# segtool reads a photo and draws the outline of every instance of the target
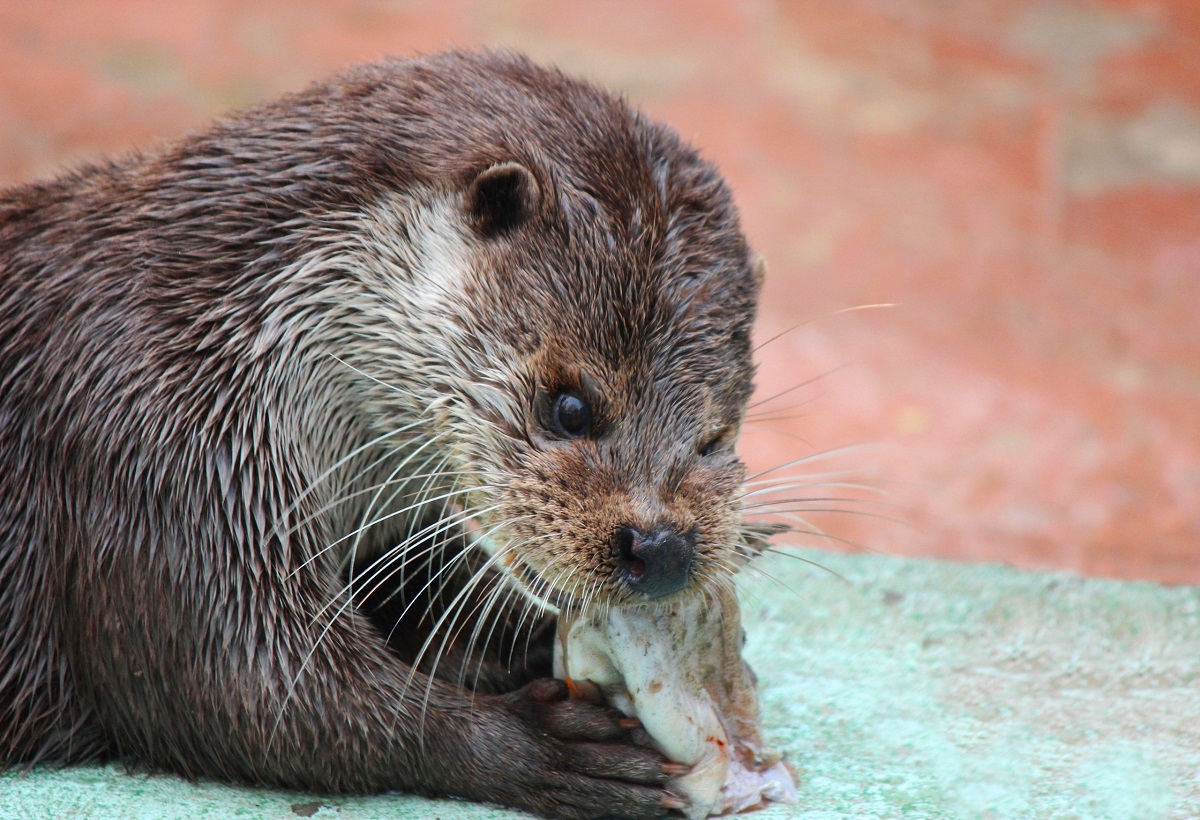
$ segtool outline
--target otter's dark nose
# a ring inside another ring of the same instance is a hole
[[[683,535],[668,525],[660,525],[647,534],[632,527],[621,527],[614,535],[615,558],[627,584],[633,589],[652,599],[666,596],[683,588],[689,582],[695,551],[696,532],[695,527]]]

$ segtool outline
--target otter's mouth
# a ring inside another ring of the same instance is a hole
[[[491,531],[472,518],[467,520],[465,525],[472,536],[470,541],[490,556],[491,563],[505,576],[536,602],[560,612],[582,610],[586,604],[596,599],[595,595],[580,596],[559,587],[547,579],[523,558],[514,547],[491,537]],[[578,590],[582,585],[576,580],[572,589]]]
[[[684,586],[665,595],[651,597],[641,593],[630,585],[622,575],[617,583],[619,592],[615,593],[603,582],[599,582],[593,593],[581,596],[558,588],[545,579],[531,566],[518,556],[512,556],[503,562],[506,575],[520,586],[532,599],[555,609],[560,613],[573,613],[580,614],[613,605],[629,608],[648,608],[653,609],[673,606],[696,595],[704,595],[699,578],[694,577]]]
[[[669,605],[699,593],[706,577],[697,548],[700,530],[695,525],[682,531],[669,526],[658,526],[640,531],[632,527],[622,527],[612,536],[609,572],[597,577],[582,576],[574,572],[561,572],[551,581],[517,550],[492,540],[487,532],[473,540],[492,557],[494,564],[507,578],[536,602],[560,612],[579,612],[599,606],[616,605],[631,607]]]
[[[577,610],[582,607],[582,602],[575,596],[554,586],[547,581],[521,558],[514,555],[503,562],[506,572],[534,599],[547,604],[560,611]]]

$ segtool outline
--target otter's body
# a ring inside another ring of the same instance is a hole
[[[758,283],[727,192],[715,171],[674,135],[606,94],[510,55],[452,55],[359,68],[331,82],[227,120],[155,156],[136,156],[0,192],[0,766],[117,756],[193,776],[330,791],[413,790],[499,802],[557,816],[655,816],[671,805],[661,758],[631,743],[610,713],[545,683],[550,632],[529,600],[564,606],[647,601],[726,582],[738,538],[740,466],[730,449],[750,391],[749,330]]]

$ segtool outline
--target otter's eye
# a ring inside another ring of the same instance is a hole
[[[551,421],[554,431],[568,438],[581,438],[586,436],[591,432],[593,421],[592,409],[584,399],[572,392],[560,392],[554,398],[551,410]]]
[[[701,457],[706,457],[724,450],[728,439],[729,429],[723,429],[700,444],[698,452]]]

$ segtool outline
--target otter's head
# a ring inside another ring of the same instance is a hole
[[[480,471],[480,493],[500,508],[480,521],[513,574],[533,591],[553,599],[629,602],[662,599],[733,570],[741,520],[738,498],[745,471],[734,450],[752,384],[750,329],[761,270],[740,234],[726,188],[714,170],[665,130],[629,117],[627,142],[596,146],[613,165],[578,163],[574,180],[522,156],[482,169],[465,189],[463,202],[475,231],[456,319],[475,350],[488,351],[471,370],[476,383],[463,390],[471,418],[455,419],[466,435],[469,466]]]
[[[740,230],[729,192],[716,170],[669,129],[634,112],[621,100],[521,60],[491,58],[476,65],[469,83],[423,78],[421,100],[439,99],[437,108],[462,121],[448,126],[437,168],[451,183],[435,185],[420,203],[398,202],[411,252],[403,313],[423,359],[418,377],[404,379],[412,351],[395,365],[396,379],[426,393],[433,426],[458,482],[472,489],[463,502],[498,562],[533,593],[557,603],[635,603],[668,599],[733,572],[740,538],[740,489],[745,471],[734,450],[752,387],[750,332],[762,271]]]

